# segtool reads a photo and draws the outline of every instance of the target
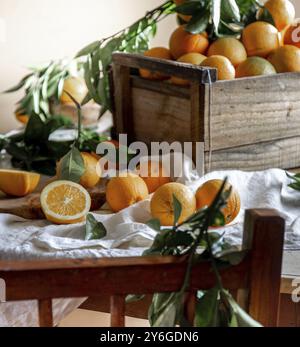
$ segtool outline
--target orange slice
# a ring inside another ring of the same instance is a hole
[[[39,174],[21,171],[11,170],[0,170],[0,190],[6,194],[17,197],[23,197],[33,192],[36,188],[39,183],[40,179],[40,175]]]
[[[69,181],[55,181],[45,187],[41,194],[41,207],[47,219],[48,220],[56,224],[72,224],[79,223],[85,220],[86,216],[90,210],[91,206],[91,199],[87,190],[80,185]]]

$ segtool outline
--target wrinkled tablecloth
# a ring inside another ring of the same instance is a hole
[[[10,215],[0,214],[0,260],[6,260],[45,259],[119,257],[141,255],[143,251],[151,245],[156,233],[144,224],[151,219],[150,210],[150,198],[133,206],[117,214],[110,214],[108,207],[93,215],[97,220],[103,222],[108,232],[106,238],[99,240],[85,241],[85,229],[84,224],[65,226],[53,225],[46,221],[29,221]],[[201,178],[193,171],[187,168],[183,178],[178,181],[184,183],[195,191],[204,182],[210,179],[228,177],[229,182],[237,189],[241,197],[241,212],[233,224],[225,228],[225,240],[234,247],[238,247],[241,243],[242,238],[244,213],[246,209],[257,208],[270,208],[279,210],[287,222],[287,228],[285,246],[286,250],[300,250],[300,192],[295,191],[288,187],[290,180],[284,171],[277,169],[259,172],[223,171],[210,173]],[[37,306],[35,302],[23,302],[21,303],[8,303],[0,304],[0,326],[37,326]],[[72,299],[68,300],[54,300],[54,315],[56,323],[80,305],[85,299]]]

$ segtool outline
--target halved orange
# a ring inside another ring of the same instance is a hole
[[[88,191],[79,184],[68,181],[55,181],[45,187],[41,194],[41,207],[47,219],[48,220],[56,224],[73,224],[83,222],[91,207],[91,199]]]
[[[6,194],[17,197],[23,197],[31,193],[35,190],[39,183],[40,179],[40,175],[35,173],[13,170],[0,170],[0,190]]]

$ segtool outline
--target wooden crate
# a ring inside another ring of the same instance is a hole
[[[237,169],[249,171],[276,168],[290,169],[300,166],[300,73],[289,73],[249,78],[238,79],[231,81],[217,81],[217,70],[157,59],[131,54],[115,53],[113,57],[114,103],[114,120],[117,134],[128,134],[129,141],[144,141],[148,146],[152,142],[203,142],[205,150],[205,170]],[[171,76],[183,77],[191,82],[189,87],[176,86],[164,81],[151,81],[140,78],[135,72],[139,67],[164,73]]]

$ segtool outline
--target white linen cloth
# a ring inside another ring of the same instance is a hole
[[[21,218],[10,215],[0,214],[0,260],[31,259],[53,259],[95,257],[113,257],[136,256],[141,255],[143,251],[151,245],[156,233],[144,224],[151,219],[150,208],[150,198],[116,214],[109,214],[107,210],[94,214],[97,220],[103,222],[108,232],[106,237],[102,240],[84,241],[85,231],[84,224],[65,226],[57,226],[45,221],[27,221]],[[228,177],[229,182],[237,189],[241,197],[241,212],[233,224],[225,228],[225,240],[235,247],[240,245],[242,237],[244,213],[246,209],[257,208],[270,208],[279,210],[286,220],[287,228],[285,248],[291,250],[300,249],[300,193],[293,190],[288,187],[290,180],[284,171],[276,169],[260,172],[249,173],[238,171],[223,171],[210,173],[201,178],[188,167],[185,167],[183,177],[178,181],[186,183],[194,192],[205,181],[216,178],[222,179]],[[36,304],[31,302],[11,303],[0,304],[0,326],[37,326]],[[83,300],[54,300],[54,314],[56,324],[64,316],[80,305]]]

